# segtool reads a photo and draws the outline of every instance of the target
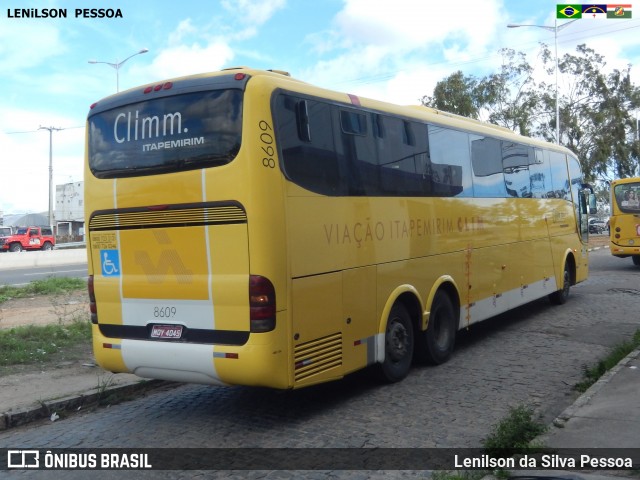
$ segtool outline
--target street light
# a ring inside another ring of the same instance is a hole
[[[555,83],[555,92],[556,114],[556,144],[560,144],[559,127],[560,122],[559,113],[558,86],[558,63],[557,40],[557,35],[558,31],[566,27],[570,24],[576,21],[576,19],[570,21],[559,26],[556,19],[553,27],[549,26],[525,24],[511,24],[507,25],[508,28],[529,27],[533,27],[542,28],[546,30],[554,32],[555,54],[555,72],[556,76]]]
[[[133,57],[137,55],[147,53],[149,50],[146,48],[144,48],[139,51],[133,54],[121,61],[116,63],[112,63],[93,60],[89,60],[88,63],[93,64],[106,64],[114,68],[116,72],[117,92],[119,92],[119,70],[122,65],[128,60]]]

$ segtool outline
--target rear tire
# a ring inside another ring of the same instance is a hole
[[[428,363],[438,365],[447,361],[452,354],[455,344],[455,340],[458,324],[458,316],[455,311],[453,304],[449,296],[446,292],[439,290],[434,297],[431,308],[427,330],[421,333],[420,340],[416,354],[417,359],[422,363]]]
[[[399,302],[393,305],[389,315],[385,335],[385,356],[384,361],[378,366],[380,379],[389,383],[398,382],[406,377],[409,373],[412,362],[414,347],[414,333],[411,318],[405,306]]]
[[[640,266],[640,255],[634,255],[632,256],[632,260],[635,266]]]
[[[549,295],[550,302],[556,305],[561,305],[567,302],[569,296],[571,281],[571,274],[569,270],[569,264],[566,260],[563,275],[563,283],[561,289]]]

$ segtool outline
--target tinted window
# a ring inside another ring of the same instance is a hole
[[[334,134],[337,140],[336,149],[339,161],[346,171],[346,181],[349,195],[359,196],[380,195],[380,176],[375,145],[373,136],[366,133],[373,131],[368,126],[369,117],[350,109],[335,108],[335,113],[339,115],[332,124],[336,126]],[[329,128],[331,124],[327,124],[324,128]]]
[[[431,162],[427,174],[431,180],[434,195],[449,196],[473,196],[473,191],[471,177],[471,167],[468,134],[436,125],[429,125],[429,141]]]
[[[558,198],[568,200],[570,200],[569,191],[569,182],[565,155],[557,152],[550,151],[548,152],[549,156],[552,180],[553,198]]]
[[[305,188],[314,192],[326,195],[343,195],[347,192],[339,167],[337,154],[335,149],[332,125],[332,110],[329,104],[310,100],[281,95],[276,100],[275,116],[278,139],[280,146],[284,173],[294,182]],[[305,112],[301,117],[300,112]]]
[[[551,175],[551,172],[549,164],[549,157],[548,153],[536,148],[531,159],[532,161],[529,166],[530,181],[532,197],[537,198],[553,198]]]
[[[505,185],[505,178],[503,172],[501,142],[493,138],[470,134],[469,136],[471,148],[471,153],[473,172],[473,188],[475,197],[492,197],[503,198],[507,196]]]
[[[366,118],[364,114],[353,111],[348,111],[342,110],[340,113],[340,122],[343,132],[348,134],[359,135],[363,136],[367,134],[367,123]]]
[[[529,147],[514,142],[502,141],[502,159],[505,184],[508,195],[513,197],[530,198],[531,194],[529,167]]]
[[[429,162],[428,138],[426,125],[408,122],[394,117],[379,116],[382,127],[380,131],[384,133],[377,143],[379,163],[381,171],[381,195],[414,196],[421,196],[430,194],[430,185],[425,174],[426,166]]]
[[[110,178],[161,173],[201,168],[225,164],[232,160],[240,149],[242,116],[242,92],[238,90],[216,90],[159,98],[120,107],[94,115],[89,118],[89,166],[95,177]]]

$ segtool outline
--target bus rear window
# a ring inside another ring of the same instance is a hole
[[[242,90],[229,89],[192,93],[160,98],[122,106],[89,117],[89,168],[97,178],[113,178],[157,174],[224,165],[233,160],[240,149],[242,117]]]
[[[616,202],[620,210],[624,213],[633,213],[637,214],[640,213],[640,183],[627,183],[614,186],[614,194]]]

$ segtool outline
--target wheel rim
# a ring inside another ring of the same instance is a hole
[[[395,318],[391,323],[386,337],[387,351],[391,360],[395,362],[401,361],[408,354],[409,348],[409,335],[404,325]]]

